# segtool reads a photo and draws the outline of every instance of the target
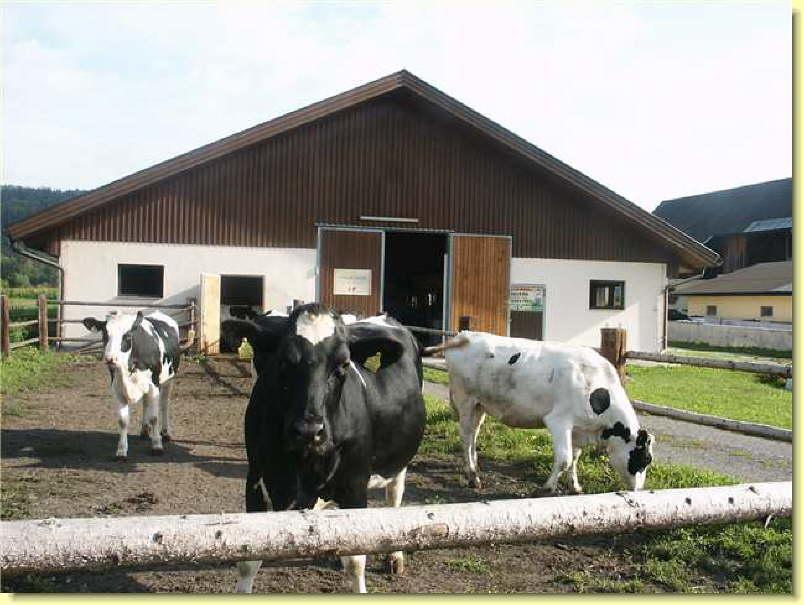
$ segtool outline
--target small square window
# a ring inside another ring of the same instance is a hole
[[[590,309],[624,309],[625,285],[624,281],[612,281],[590,280],[590,286],[589,305]]]
[[[118,296],[127,296],[157,298],[163,298],[163,287],[164,267],[160,265],[150,265],[118,264]]]
[[[763,317],[772,317],[773,315],[773,306],[761,306],[760,309],[760,316]]]
[[[715,305],[707,305],[706,310],[706,315],[709,316],[716,316],[717,314],[717,306]]]

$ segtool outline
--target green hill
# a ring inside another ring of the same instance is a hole
[[[3,228],[43,209],[83,193],[83,190],[62,190],[47,188],[34,188],[3,184],[0,188],[0,204],[2,224]],[[2,286],[19,287],[46,285],[57,285],[57,274],[55,269],[21,256],[12,250],[7,236],[3,232],[2,241]]]

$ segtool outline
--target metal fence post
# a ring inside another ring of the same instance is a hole
[[[39,348],[41,352],[48,352],[48,317],[47,298],[45,294],[38,294],[38,326]]]

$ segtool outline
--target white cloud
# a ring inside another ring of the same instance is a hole
[[[791,171],[791,41],[788,4],[630,4],[399,2],[373,3],[226,3],[214,4],[42,4],[6,6],[3,83],[4,183],[92,188],[202,144],[404,67],[594,178],[650,209],[661,199],[789,175]]]

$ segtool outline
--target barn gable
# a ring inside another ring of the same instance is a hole
[[[155,166],[33,216],[8,228],[10,236],[57,256],[61,240],[127,241],[270,247],[315,247],[316,224],[366,225],[361,216],[415,217],[418,228],[513,235],[513,256],[682,263],[694,266],[710,265],[718,257],[709,249],[409,74],[401,72]]]

